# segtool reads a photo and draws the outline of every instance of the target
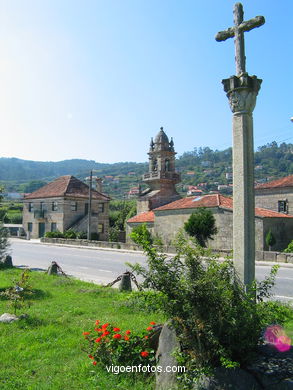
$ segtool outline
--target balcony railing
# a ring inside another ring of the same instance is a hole
[[[34,218],[38,219],[42,219],[46,217],[45,216],[46,211],[44,210],[34,210]]]
[[[143,180],[154,179],[164,179],[179,180],[180,178],[180,174],[175,172],[150,172],[143,175]]]

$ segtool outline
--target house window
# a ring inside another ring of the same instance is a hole
[[[52,203],[52,211],[58,211],[58,202],[54,201]]]
[[[99,223],[98,226],[98,233],[104,233],[104,224]]]
[[[45,210],[45,202],[40,202],[40,210],[43,211]]]
[[[33,212],[34,210],[34,204],[30,202],[28,205],[28,208],[29,212]]]
[[[77,202],[71,202],[71,211],[77,211]]]
[[[99,203],[98,206],[98,212],[100,213],[104,213],[104,203]]]
[[[287,201],[285,200],[281,200],[283,201],[278,201],[278,212],[285,213],[287,213]]]
[[[57,231],[57,223],[53,222],[51,224],[51,232],[53,232]]]
[[[28,222],[27,227],[28,232],[32,232],[33,230],[33,223],[32,222]]]

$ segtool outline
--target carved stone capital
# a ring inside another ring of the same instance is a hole
[[[222,80],[223,86],[229,100],[230,107],[234,115],[247,113],[250,114],[252,113],[255,107],[257,94],[258,94],[262,80],[259,79],[255,76],[250,76],[246,73],[244,73],[239,76],[232,76],[228,79]]]

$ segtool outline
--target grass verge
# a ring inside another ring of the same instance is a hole
[[[128,294],[122,293],[115,289],[105,288],[93,284],[58,276],[50,276],[37,272],[30,272],[30,282],[34,293],[31,299],[32,305],[28,308],[21,311],[27,313],[29,317],[10,324],[0,324],[0,390],[80,390],[116,389],[125,390],[148,390],[153,389],[154,378],[147,379],[139,374],[132,378],[130,374],[118,375],[108,373],[104,367],[93,366],[92,362],[82,350],[87,345],[82,335],[83,331],[93,330],[95,321],[109,322],[123,329],[130,329],[138,332],[147,327],[150,321],[163,322],[161,314],[143,311],[138,308],[125,305],[125,301]],[[13,269],[0,272],[0,290],[13,286],[12,280],[20,278],[21,270]],[[0,301],[0,314],[13,311],[6,308],[7,301],[2,297]]]

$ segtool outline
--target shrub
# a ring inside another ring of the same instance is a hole
[[[163,294],[162,309],[167,317],[172,319],[181,345],[181,350],[177,357],[179,361],[187,366],[190,376],[189,380],[193,381],[195,373],[203,372],[209,368],[219,366],[232,367],[245,365],[258,345],[263,329],[273,322],[283,323],[288,313],[280,311],[273,313],[271,304],[262,301],[270,296],[270,290],[274,283],[277,267],[273,267],[270,277],[261,282],[255,282],[246,290],[238,279],[232,262],[228,260],[221,263],[209,254],[203,264],[202,257],[207,255],[207,251],[184,238],[183,233],[179,235],[176,245],[177,252],[175,256],[169,258],[153,247],[147,239],[145,226],[136,237],[136,241],[140,243],[148,258],[148,269],[138,264],[132,266],[132,270],[144,277],[143,287],[153,289]]]
[[[21,275],[18,281],[14,280],[13,282],[14,286],[7,289],[3,292],[0,293],[0,295],[8,299],[8,306],[13,308],[15,316],[17,311],[25,307],[26,306],[30,306],[30,302],[26,299],[32,294],[31,286],[29,284],[29,274],[30,272],[27,268]]]
[[[266,244],[269,248],[270,251],[271,249],[271,248],[274,244],[275,246],[276,240],[271,230],[270,229],[266,235],[265,240]]]
[[[69,239],[76,239],[77,234],[76,233],[74,230],[70,229],[64,232],[64,238]]]
[[[85,232],[77,232],[77,238],[80,239],[87,239],[87,233]]]
[[[114,226],[109,228],[109,241],[112,242],[118,242],[119,240],[119,233],[120,231],[118,227],[116,226]]]
[[[212,213],[209,209],[205,208],[199,208],[196,212],[192,213],[187,222],[185,222],[184,227],[185,231],[192,237],[195,237],[199,245],[206,248],[206,243],[207,239],[214,239],[211,237],[217,233],[217,229],[215,225],[215,219]]]
[[[289,244],[288,247],[283,251],[286,253],[293,253],[293,239]]]
[[[143,224],[141,224],[133,228],[130,234],[130,238],[136,243],[138,244],[142,244],[142,240],[147,242],[150,244],[154,243],[153,242],[153,239],[151,234],[149,230],[147,228],[145,223]]]
[[[94,331],[87,331],[82,333],[88,343],[86,351],[90,359],[92,359],[95,366],[98,363],[107,366],[113,365],[114,366],[132,366],[142,364],[147,365],[155,361],[155,352],[151,347],[150,342],[153,329],[154,322],[141,334],[138,335],[129,330],[122,332],[120,328],[114,326],[109,323],[101,325],[99,320],[96,320]]]
[[[64,238],[64,234],[58,231],[53,231],[55,232],[47,232],[45,233],[45,237],[50,238]]]

